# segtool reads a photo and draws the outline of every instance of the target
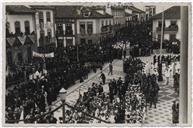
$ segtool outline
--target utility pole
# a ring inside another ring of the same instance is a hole
[[[162,46],[164,38],[164,11],[163,9],[162,16],[162,21],[161,32],[161,36],[160,49],[160,61],[158,63],[158,68],[159,66],[158,73],[159,73],[158,77],[158,81],[163,81],[162,70],[162,58],[161,60],[162,56]]]

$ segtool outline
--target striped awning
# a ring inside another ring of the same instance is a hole
[[[24,44],[25,45],[29,44],[30,45],[34,44],[33,43],[33,42],[29,36],[26,36],[26,38]]]
[[[6,48],[11,48],[11,46],[8,40],[6,38]]]
[[[36,36],[32,35],[25,36],[27,35],[20,37],[12,37],[6,38],[6,46],[7,48],[12,47],[19,47],[23,45],[27,45],[27,44],[31,45],[35,43],[35,37]]]
[[[19,38],[17,37],[16,37],[14,42],[12,46],[13,47],[19,47],[23,45]]]
[[[6,38],[6,44],[7,42],[6,47],[8,45],[12,47],[15,41],[15,37],[9,37],[11,38]]]
[[[22,37],[17,37],[21,43],[23,45],[24,45],[26,38],[26,36],[20,36]]]

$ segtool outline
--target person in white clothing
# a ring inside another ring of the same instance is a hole
[[[170,84],[169,83],[170,72],[169,68],[166,68],[165,74],[166,80],[166,85]]]

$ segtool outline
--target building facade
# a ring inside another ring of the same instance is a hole
[[[33,10],[29,7],[21,5],[14,6],[16,5],[7,5],[6,8],[6,59],[7,65],[19,64],[30,63],[32,59],[32,51],[36,49],[37,45],[36,45],[35,26],[35,11]]]
[[[145,19],[148,20],[153,16],[156,14],[156,6],[152,6],[154,5],[150,6],[145,6]]]
[[[75,37],[76,33],[75,27],[76,25],[76,15],[75,13],[77,6],[56,6],[55,9],[55,26],[57,42],[57,47],[66,47],[75,45],[76,39]],[[64,12],[68,12],[69,13],[64,13]]]
[[[37,46],[44,49],[47,47],[51,46],[52,45],[56,45],[55,31],[54,24],[55,24],[54,17],[54,7],[46,6],[31,6],[35,11],[35,18],[36,34],[37,42]]]
[[[56,13],[55,17],[56,23],[56,29],[57,35],[58,45],[66,47],[67,46],[79,44],[86,44],[99,43],[102,37],[109,36],[112,34],[111,25],[113,24],[113,20],[112,16],[109,15],[104,12],[95,9],[91,7],[77,6],[57,6],[55,7]],[[62,12],[69,12],[67,13],[60,13]]]
[[[107,13],[113,16],[113,23],[114,21],[113,25],[115,26],[119,26],[120,28],[125,26],[126,24],[125,12],[125,8],[123,6],[119,5],[113,6],[115,5],[108,4],[106,7],[106,13]]]
[[[173,41],[177,39],[177,40],[181,40],[181,27],[180,10],[180,6],[174,6],[164,11],[164,40]],[[156,41],[160,41],[161,39],[161,34],[162,18],[162,13],[160,13],[152,17],[153,23],[152,31],[153,33],[153,39],[151,40]]]

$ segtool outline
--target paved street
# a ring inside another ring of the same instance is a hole
[[[71,105],[74,105],[78,98],[80,92],[82,94],[88,90],[88,87],[90,87],[94,81],[96,83],[100,82],[99,75],[100,77],[100,72],[98,69],[97,73],[90,73],[89,78],[82,83],[74,85],[74,86],[68,89],[68,95],[66,99],[66,102]],[[113,63],[113,69],[114,67],[113,75],[108,75],[109,70],[108,68],[108,64],[105,64],[104,68],[103,66],[103,71],[106,77],[106,84],[104,85],[103,86],[104,91],[108,92],[108,84],[109,80],[113,78],[118,79],[120,76],[124,81],[123,65],[123,61],[121,60],[114,60]],[[58,111],[54,112],[54,116],[58,119],[60,118],[58,117],[62,117],[62,111],[60,108]],[[56,102],[52,107],[52,109],[54,109],[62,104],[61,103],[59,100],[59,96],[58,99],[59,102]]]
[[[172,101],[174,101],[179,96],[174,92],[173,83],[173,79],[171,75],[169,85],[166,85],[165,82],[164,69],[163,70],[163,78],[164,80],[161,82],[159,82],[160,89],[159,94],[157,106],[157,108],[152,107],[151,109],[148,109],[146,118],[144,123],[147,124],[161,124],[163,125],[168,124],[172,124]],[[153,56],[149,57],[140,57],[144,62],[148,61],[150,64],[153,60]]]
[[[144,123],[147,124],[172,124],[172,101],[176,99],[178,96],[175,92],[174,94],[173,83],[173,79],[171,76],[169,85],[165,85],[165,76],[163,82],[159,82],[160,88],[157,106],[157,108],[152,107],[150,110],[148,106],[148,112],[147,110],[146,117]],[[82,83],[76,85],[68,89],[68,94],[66,102],[72,105],[74,105],[77,99],[78,99],[79,93],[83,94],[92,84],[93,82],[97,83],[100,82],[99,75],[100,77],[100,72],[98,69],[97,73],[90,73],[89,78]],[[108,92],[108,84],[109,80],[113,78],[117,79],[121,76],[124,81],[123,64],[122,60],[114,60],[113,62],[114,70],[113,75],[108,75],[108,64],[105,65],[103,69],[103,71],[105,74],[107,78],[107,83],[102,87],[105,89],[103,90]],[[151,63],[153,59],[152,60],[153,56],[149,56],[151,57],[140,57],[140,58],[142,61]],[[62,116],[62,110],[60,109],[54,113],[54,115],[58,120],[60,116],[61,118]],[[52,109],[56,108],[58,106],[62,103],[59,101],[60,102],[56,102],[55,105],[52,106]]]

